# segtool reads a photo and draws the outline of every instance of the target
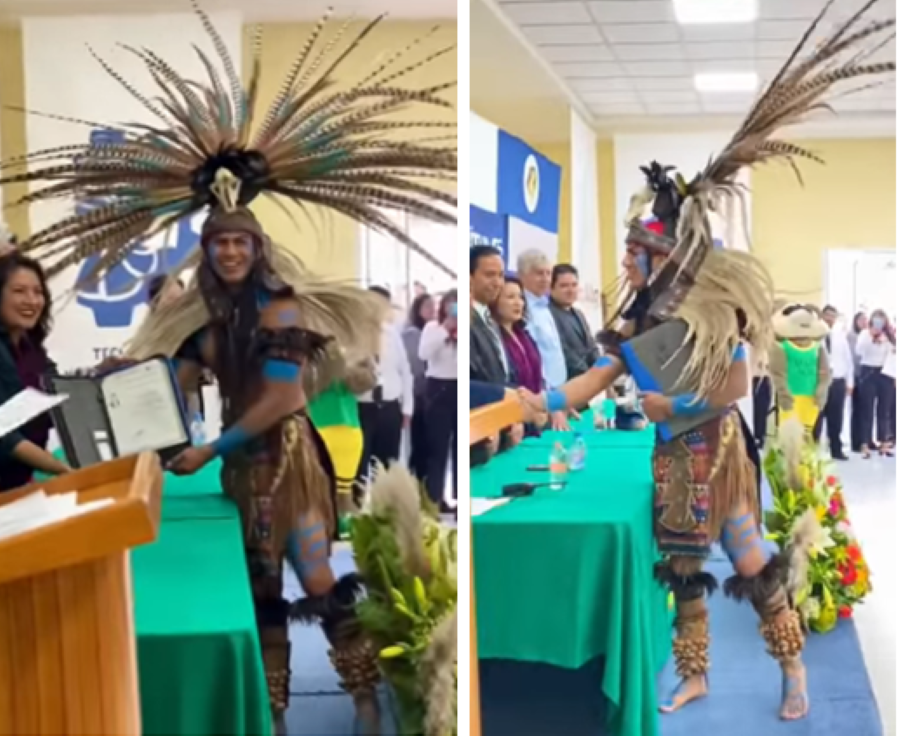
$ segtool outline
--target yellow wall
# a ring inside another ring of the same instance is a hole
[[[615,164],[614,143],[612,139],[599,139],[597,147],[597,164],[599,208],[602,285],[603,293],[609,293],[619,274],[619,260],[617,256],[616,240],[618,231],[616,224],[616,201]]]
[[[258,200],[254,208],[272,238],[284,244],[295,246],[309,267],[325,275],[343,278],[357,278],[359,274],[358,247],[360,229],[354,222],[343,216],[319,209],[309,218],[295,207],[288,208],[296,216],[294,221],[276,205],[267,200]],[[342,63],[343,74],[338,76],[338,90],[342,80],[357,82],[389,53],[399,50],[431,29],[436,22],[397,22],[383,22],[363,41],[363,45]],[[266,102],[274,97],[298,51],[313,26],[309,24],[272,24],[264,27],[263,68],[259,98]],[[422,88],[456,79],[457,56],[454,51],[397,81],[407,87]],[[403,112],[402,117],[408,120],[456,120],[456,111],[416,105]],[[441,29],[421,46],[427,52],[455,44],[456,21],[439,21]],[[244,73],[249,76],[250,62],[248,28],[245,34]],[[443,95],[455,105],[456,88]],[[414,52],[407,57],[411,61],[422,58],[425,53]],[[363,24],[354,24],[347,33],[348,37]]]
[[[23,155],[26,151],[26,127],[25,114],[6,109],[11,106],[24,107],[24,81],[22,35],[20,26],[0,26],[0,160],[6,160],[15,156]],[[0,200],[3,206],[3,218],[13,232],[22,237],[27,237],[30,231],[27,207],[10,207],[9,205],[27,193],[27,183],[5,187],[0,195]]]
[[[896,144],[894,139],[809,140],[803,144],[827,161],[825,166],[810,162],[801,163],[800,168],[805,184],[802,188],[789,167],[779,166],[762,167],[752,176],[752,239],[754,252],[761,257],[772,272],[777,289],[785,295],[819,303],[822,299],[825,253],[830,248],[896,249]]]

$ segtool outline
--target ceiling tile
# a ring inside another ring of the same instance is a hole
[[[777,59],[786,60],[793,51],[796,45],[796,39],[790,40],[761,40],[756,43],[756,52],[759,57],[765,59]]]
[[[656,91],[642,91],[639,98],[648,103],[697,103],[699,98],[697,93],[692,90],[660,90]]]
[[[752,40],[756,38],[757,25],[753,23],[745,24],[704,24],[681,26],[681,32],[686,43],[705,42],[724,42]]]
[[[662,77],[681,76],[689,73],[690,69],[688,63],[681,61],[671,61],[669,62],[627,62],[623,64],[626,70],[630,75],[640,77],[655,76]]]
[[[649,22],[672,23],[676,21],[671,0],[606,0],[597,2],[588,2],[589,11],[595,19],[602,24],[643,23]]]
[[[602,27],[603,35],[612,43],[670,43],[680,41],[679,27],[674,23],[668,24],[640,24],[606,25]]]
[[[619,91],[621,92],[593,92],[581,94],[581,98],[590,105],[605,105],[626,104],[639,105],[641,101],[635,93]]]
[[[643,61],[674,60],[679,61],[685,59],[685,50],[681,44],[673,43],[664,43],[662,44],[621,44],[614,46],[613,50],[617,58],[624,61]]]
[[[694,103],[647,103],[646,107],[651,114],[658,115],[690,115],[702,112],[699,103]]]
[[[612,77],[608,78],[578,79],[571,80],[570,85],[576,92],[581,93],[599,91],[622,91],[629,90],[634,88],[630,80],[624,77]]]
[[[750,41],[740,41],[738,42],[726,42],[694,43],[686,44],[688,55],[692,60],[730,60],[753,59],[756,54],[756,48],[754,43]]]
[[[654,77],[636,77],[630,80],[636,90],[640,92],[649,92],[675,90],[689,91],[694,91],[694,86],[692,77]]]
[[[540,46],[549,45],[572,44],[603,44],[603,39],[598,28],[592,25],[569,25],[565,26],[527,26],[522,29],[525,34],[531,41]]]
[[[589,62],[616,61],[610,48],[599,45],[572,45],[546,46],[541,48],[541,54],[548,60],[552,62]]]
[[[583,2],[529,2],[504,6],[504,12],[513,20],[522,25],[558,25],[588,23],[592,23],[593,21]]]
[[[707,60],[695,60],[690,63],[692,74],[723,74],[757,72],[761,76],[765,76],[760,67],[760,63],[750,59],[743,60],[737,59],[715,61]]]
[[[701,107],[704,112],[720,114],[736,114],[741,115],[745,114],[749,111],[753,101],[751,100],[732,100],[710,99],[701,99]]]
[[[645,111],[644,107],[639,104],[630,104],[625,103],[621,104],[588,106],[597,117],[610,117],[630,115],[643,115]]]
[[[757,25],[757,38],[760,40],[788,40],[797,43],[809,27],[809,22],[801,20],[760,20]]]
[[[813,19],[821,12],[825,5],[824,0],[759,0],[759,18],[767,20],[772,19],[800,19],[808,21]]]
[[[612,63],[561,63],[555,65],[555,69],[563,76],[568,78],[579,77],[583,78],[604,77],[622,77],[622,69],[618,64]]]

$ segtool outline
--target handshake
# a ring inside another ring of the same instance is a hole
[[[551,429],[557,431],[570,431],[569,418],[573,418],[577,420],[579,416],[577,412],[573,410],[549,413],[546,406],[546,396],[542,394],[536,394],[525,388],[521,387],[517,389],[506,389],[506,399],[516,399],[522,407],[524,422],[535,426],[539,429],[545,428],[549,422]]]

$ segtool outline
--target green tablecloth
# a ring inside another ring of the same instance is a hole
[[[571,431],[561,432],[549,430],[544,432],[538,437],[528,437],[521,443],[524,448],[550,448],[557,442],[562,442],[564,446],[569,446],[573,440],[573,435],[576,431],[581,434],[589,449],[595,447],[613,450],[628,448],[651,450],[654,442],[654,430],[652,426],[640,431],[618,431],[600,430],[595,428],[592,412],[589,410],[582,413],[581,418],[570,422]]]
[[[540,489],[534,496],[513,501],[473,519],[473,549],[475,570],[479,656],[545,663],[575,669],[601,654],[606,661],[601,689],[609,703],[610,726],[615,736],[654,736],[658,733],[656,679],[670,652],[670,622],[665,591],[654,582],[651,571],[657,555],[651,532],[652,488],[649,447],[619,447],[615,452],[589,447],[586,469],[568,475],[568,485],[562,490]],[[498,496],[503,484],[525,480],[544,481],[550,474],[528,472],[525,467],[546,462],[545,447],[519,447],[471,471],[472,497]],[[628,433],[609,432],[607,438]]]
[[[144,736],[270,736],[272,729],[268,693],[260,652],[239,520],[235,506],[222,496],[217,461],[190,478],[166,475],[163,494],[162,519],[157,542],[132,551],[134,599],[143,730]]]

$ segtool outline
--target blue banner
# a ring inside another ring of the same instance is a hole
[[[551,233],[557,233],[559,228],[559,208],[561,181],[561,168],[534,150],[521,140],[501,130],[498,142],[497,207],[499,213],[516,218]]]
[[[489,212],[470,204],[470,247],[478,245],[486,245],[494,247],[501,253],[505,265],[508,261],[508,218],[504,215]]]

